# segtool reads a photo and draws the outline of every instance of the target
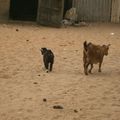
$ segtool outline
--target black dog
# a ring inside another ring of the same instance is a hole
[[[47,71],[48,73],[48,71],[52,71],[54,60],[54,55],[52,51],[46,48],[42,48],[40,49],[42,56],[43,54],[43,59],[44,65]]]

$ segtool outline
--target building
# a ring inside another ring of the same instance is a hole
[[[0,21],[8,20],[9,18],[9,10],[10,4],[10,0],[0,0]]]
[[[111,22],[120,23],[120,0],[73,0],[73,8],[74,6],[77,10],[78,14],[78,18],[79,20],[88,21],[92,21],[92,22],[96,21]]]
[[[0,0],[0,21],[13,20],[20,20],[31,21],[35,21],[40,24],[56,26],[60,26],[60,23],[66,11],[67,10],[72,7],[74,7],[77,9],[78,15],[78,20],[89,21],[93,21],[91,22],[97,21],[112,22],[116,23],[120,23],[120,0]]]
[[[111,22],[120,23],[120,0],[112,0],[112,5],[111,18]]]

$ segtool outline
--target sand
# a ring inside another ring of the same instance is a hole
[[[104,23],[92,23],[87,26],[83,27],[52,28],[50,27],[39,26],[34,23],[1,23],[0,26],[0,120],[120,120],[120,24]],[[83,42],[86,40],[92,42],[95,44],[111,44],[109,51],[109,55],[104,57],[104,61],[102,65],[102,73],[98,73],[98,65],[94,65],[93,73],[87,76],[84,75],[83,68],[83,62],[82,58],[83,54]],[[46,47],[52,49],[55,55],[55,61],[53,70],[51,73],[47,73],[42,69],[43,65],[42,56],[39,50],[42,47]],[[55,106],[60,106],[56,109]]]

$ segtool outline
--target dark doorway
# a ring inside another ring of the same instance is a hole
[[[71,8],[72,8],[72,4],[73,0],[64,0],[64,11],[63,16],[64,16],[67,10]]]
[[[37,15],[38,1],[39,0],[10,0],[10,11],[9,16],[10,14],[10,19],[17,20],[33,21],[36,21]]]

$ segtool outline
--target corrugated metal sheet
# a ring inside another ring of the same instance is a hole
[[[120,23],[120,0],[112,0],[112,7],[111,18],[111,22]]]
[[[77,10],[78,16],[78,20],[87,21],[106,21],[106,22],[110,21],[111,17],[111,12],[112,0],[73,0],[73,8],[74,6]]]

